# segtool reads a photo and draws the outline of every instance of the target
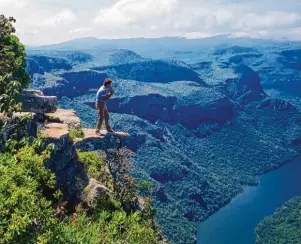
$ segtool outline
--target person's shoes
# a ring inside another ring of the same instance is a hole
[[[109,128],[108,127],[107,132],[109,132],[113,133],[115,131],[111,128]]]
[[[103,134],[99,131],[95,131],[95,134],[99,136],[103,136]]]

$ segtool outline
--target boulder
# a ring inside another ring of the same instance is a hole
[[[137,197],[136,201],[135,202],[135,208],[140,211],[144,211],[146,208],[146,203],[145,198],[141,197]]]
[[[57,98],[54,96],[44,96],[44,95],[41,91],[37,90],[24,90],[20,99],[22,103],[22,111],[25,112],[31,112],[40,114],[47,113],[55,112],[57,108]]]
[[[72,160],[76,158],[76,151],[72,144],[69,144],[65,146],[66,147],[57,151],[56,151],[49,161],[47,162],[45,166],[55,172],[57,172],[65,168]]]
[[[27,121],[27,132],[28,136],[35,137],[37,137],[37,129],[38,127],[36,122],[32,120],[28,120],[30,121]]]
[[[83,201],[89,205],[87,206],[93,206],[95,202],[94,200],[98,197],[105,194],[110,195],[110,191],[111,192],[106,186],[99,182],[95,179],[94,178],[90,178],[89,180],[89,184],[84,188],[82,193],[81,196],[82,201]]]

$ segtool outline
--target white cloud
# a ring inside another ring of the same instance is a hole
[[[231,11],[227,10],[219,10],[216,12],[216,16],[217,22],[219,25],[223,25],[229,23],[230,23],[235,19],[234,15]]]
[[[169,16],[177,1],[175,0],[138,0],[121,0],[117,2],[117,3],[110,7],[106,8],[100,10],[98,15],[94,18],[93,22],[105,28],[117,27],[116,28],[124,26],[142,25],[152,23],[157,23],[160,21],[164,21],[165,17]]]
[[[44,20],[41,24],[41,26],[50,27],[55,27],[59,25],[69,24],[73,23],[76,19],[76,15],[70,10],[68,9],[64,9],[59,13],[51,17]]]
[[[187,33],[183,36],[186,37],[184,38],[191,39],[206,38],[214,36],[215,35],[213,35],[209,33],[193,32],[189,33]]]
[[[0,0],[0,10],[7,16],[14,16],[17,20],[16,27],[17,33],[25,44],[50,44],[84,36],[95,36],[101,38],[155,37],[166,36],[181,36],[189,38],[202,38],[225,33],[232,33],[232,36],[247,36],[263,38],[280,38],[300,39],[301,17],[301,0],[291,0],[289,5],[286,0],[277,0],[277,4],[272,0],[255,0],[251,1],[243,0],[236,1],[230,0],[101,0],[91,0],[87,1],[73,0]]]
[[[301,40],[300,38],[301,34],[301,28],[299,27],[297,28],[290,28],[289,30],[284,28],[283,29],[273,30],[254,30],[246,32],[235,32],[230,35],[233,37],[249,37],[253,38],[270,39],[284,40],[299,41]]]
[[[85,33],[91,30],[91,28],[76,28],[78,29],[73,29],[68,32],[72,34],[73,33],[77,34],[75,33]]]
[[[0,0],[0,7],[3,8],[9,7],[12,8],[21,8],[25,6],[25,2],[24,1],[12,0]]]
[[[254,13],[247,14],[245,17],[244,22],[245,27],[249,29],[254,29],[277,28],[290,27],[294,27],[297,25],[301,25],[301,17],[299,14],[292,12],[282,12],[278,11],[276,12],[267,12],[267,13],[263,15],[259,15]]]

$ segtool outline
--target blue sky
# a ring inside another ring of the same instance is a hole
[[[234,37],[245,36],[256,38],[263,38],[301,40],[301,0],[174,0],[55,0],[0,0],[0,12],[8,16],[14,16],[17,20],[16,26],[18,35],[23,42],[28,45],[40,45],[56,43],[80,37],[91,36],[108,39],[115,38],[146,37],[179,36],[190,38],[200,38],[229,33]]]

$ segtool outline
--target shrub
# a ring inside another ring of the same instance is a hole
[[[65,223],[60,223],[57,234],[53,239],[53,243],[68,243],[73,244],[82,243],[97,244],[102,243],[111,244],[119,243],[144,244],[160,243],[156,234],[151,228],[149,223],[142,221],[140,213],[136,212],[128,215],[122,210],[112,212],[104,211],[96,213],[93,217],[97,217],[93,219],[85,213],[81,213],[78,215],[68,219]]]
[[[109,174],[108,169],[104,160],[102,157],[94,152],[83,152],[77,151],[78,160],[86,165],[88,170],[88,174],[90,178],[94,178],[99,181],[107,187],[112,189],[112,177],[110,173]]]
[[[45,151],[38,155],[32,146],[27,145],[14,154],[8,152],[4,153],[0,153],[0,234],[4,238],[0,240],[0,243],[34,243],[40,235],[43,235],[54,227],[57,221],[53,216],[52,203],[43,196],[42,191],[43,186],[54,188],[55,177],[49,170],[45,169],[44,164],[45,160],[49,157],[49,152]]]
[[[69,134],[69,136],[72,141],[76,138],[82,138],[84,137],[84,133],[83,130],[79,129],[70,129]]]

